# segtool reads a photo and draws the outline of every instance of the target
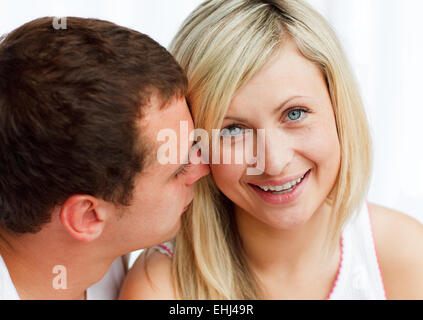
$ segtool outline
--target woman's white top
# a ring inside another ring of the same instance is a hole
[[[364,202],[361,206],[352,216],[347,222],[343,230],[341,240],[341,257],[337,275],[327,299],[332,300],[382,300],[386,299],[385,291],[374,240],[372,226],[367,202]],[[171,257],[173,256],[172,242],[167,242],[153,248]]]
[[[386,299],[386,295],[382,275],[379,264],[378,257],[374,240],[373,231],[368,205],[366,201],[358,210],[358,214],[354,214],[347,223],[342,234],[342,252],[340,266],[338,271],[338,275],[329,298],[334,300],[357,299],[362,299],[381,300]]]
[[[119,257],[113,262],[105,276],[98,282],[88,288],[86,292],[87,300],[112,300],[117,299],[121,285],[125,275],[125,266],[123,257]],[[13,283],[6,265],[0,254],[0,300],[21,300]],[[54,276],[52,272],[52,281]]]

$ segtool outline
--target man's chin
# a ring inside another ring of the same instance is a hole
[[[181,226],[181,221],[179,218],[178,220],[173,230],[172,230],[170,239],[168,241],[173,239],[174,238],[175,238],[179,231]]]
[[[173,240],[176,236],[177,235],[181,225],[181,221],[179,218],[178,220],[174,226],[168,233],[166,236],[167,237],[163,237],[163,241],[159,242],[162,243],[167,242]]]
[[[180,228],[181,224],[181,223],[180,219],[177,220],[171,228],[166,231],[168,232],[164,232],[164,230],[161,230],[161,237],[158,232],[157,234],[156,232],[156,237],[150,237],[150,241],[146,243],[144,242],[139,249],[133,249],[135,250],[144,249],[159,245],[166,242],[173,240],[176,236]]]

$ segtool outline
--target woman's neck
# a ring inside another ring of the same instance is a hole
[[[280,274],[292,275],[307,273],[309,269],[319,270],[327,264],[328,259],[332,259],[333,254],[329,256],[328,250],[326,250],[325,242],[328,230],[331,208],[328,204],[324,203],[311,217],[306,223],[294,229],[284,230],[274,228],[256,218],[239,207],[235,207],[235,213],[236,221],[246,257],[252,269],[259,272],[268,273],[274,271]]]

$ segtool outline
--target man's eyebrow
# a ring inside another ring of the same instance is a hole
[[[306,96],[295,95],[297,96],[292,96],[288,98],[280,104],[274,109],[272,113],[274,114],[279,112],[282,109],[292,100],[299,98],[310,98]],[[248,122],[247,119],[245,119],[238,117],[228,116],[223,119],[225,120],[232,120],[240,122]]]

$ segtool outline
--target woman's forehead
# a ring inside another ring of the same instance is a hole
[[[247,108],[253,106],[259,109],[267,107],[275,108],[294,97],[318,98],[320,96],[327,94],[327,90],[325,78],[318,66],[301,55],[294,46],[286,46],[278,50],[260,71],[255,74],[234,96],[228,109],[227,116],[238,114],[245,113]]]

